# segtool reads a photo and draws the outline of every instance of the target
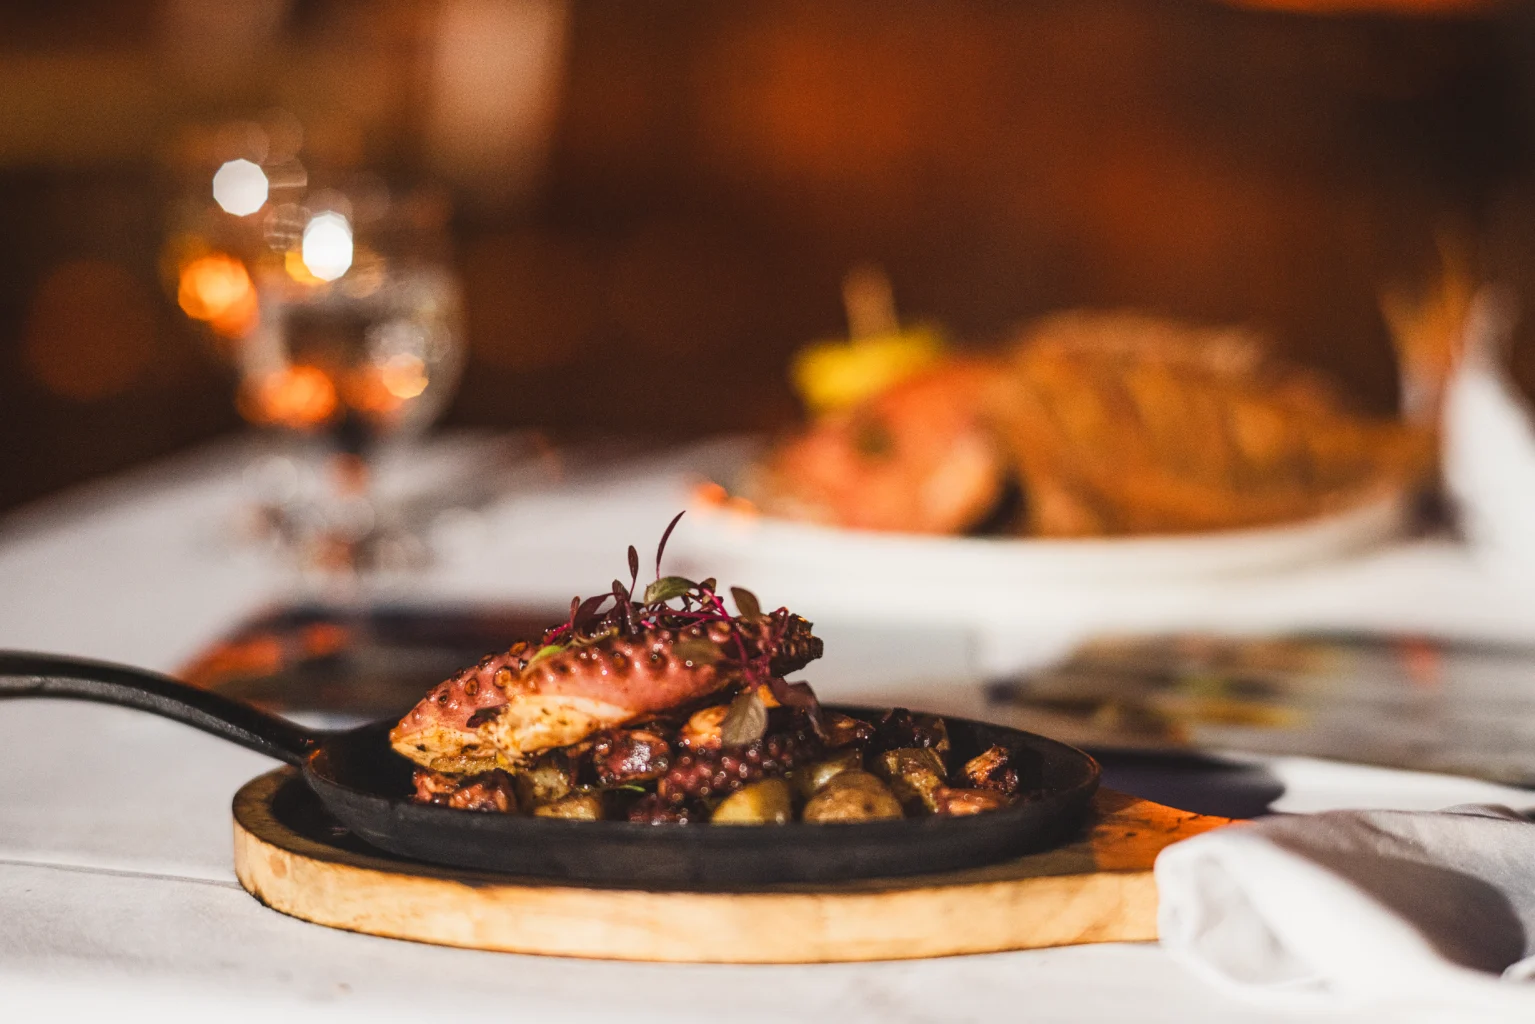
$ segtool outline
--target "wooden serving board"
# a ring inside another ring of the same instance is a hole
[[[818,885],[793,884],[680,891],[607,888],[435,868],[391,857],[363,845],[328,818],[295,769],[287,768],[257,778],[240,790],[233,803],[235,867],[242,885],[269,908],[318,924],[369,934],[476,949],[608,959],[684,962],[791,963],[905,959],[1098,942],[1153,940],[1156,936],[1156,892],[1151,870],[1157,852],[1172,843],[1228,823],[1229,819],[1196,815],[1108,790],[1099,791],[1078,839],[1062,847],[982,868],[941,874]]]

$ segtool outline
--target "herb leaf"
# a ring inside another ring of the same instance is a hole
[[[733,700],[721,725],[721,742],[728,746],[745,746],[760,739],[765,733],[768,722],[768,710],[753,686],[742,692]]]
[[[751,591],[738,587],[731,587],[731,594],[741,615],[750,620],[755,620],[762,616],[760,605],[756,597]]]
[[[579,605],[574,614],[573,620],[574,628],[578,630],[583,629],[596,616],[600,606],[612,596],[611,594],[600,594],[588,598]]]
[[[656,576],[660,578],[660,568],[663,554],[667,543],[674,529],[685,513],[685,510],[678,513],[671,521],[663,533],[656,552]]]
[[[648,605],[666,601],[688,593],[696,586],[693,582],[683,577],[677,576],[666,576],[658,579],[646,587],[644,594],[644,603]]]
[[[528,661],[527,668],[535,664],[564,650],[564,645],[560,644],[546,644],[537,651]]]
[[[681,660],[698,665],[714,664],[723,658],[723,653],[718,645],[703,637],[683,639],[675,644],[673,650],[674,655]]]
[[[632,634],[636,631],[634,609],[629,592],[619,580],[615,579],[612,583],[612,593],[616,601],[616,610],[622,618],[625,631]]]

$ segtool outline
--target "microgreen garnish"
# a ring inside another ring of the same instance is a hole
[[[668,629],[678,632],[693,626],[704,626],[704,635],[680,638],[673,648],[674,655],[690,665],[720,664],[723,670],[739,674],[741,690],[728,717],[730,737],[750,736],[746,739],[727,738],[727,744],[748,743],[762,735],[768,711],[756,688],[766,686],[780,704],[805,710],[819,729],[819,707],[806,684],[789,684],[772,670],[773,657],[782,649],[793,619],[786,607],[765,614],[756,595],[742,587],[729,589],[738,613],[732,617],[719,595],[714,577],[696,583],[682,576],[660,576],[665,545],[684,514],[679,512],[666,527],[656,551],[656,579],[645,587],[637,601],[639,557],[633,545],[627,549],[630,584],[614,579],[609,592],[572,601],[567,622],[546,632],[542,646],[529,661],[530,665],[572,646],[585,646],[609,636],[633,636],[648,630]]]
[[[529,667],[563,650],[565,645],[556,643],[550,643],[544,645],[529,658],[528,663]]]
[[[758,740],[765,734],[768,723],[768,710],[756,687],[743,691],[733,700],[721,724],[721,742],[727,746],[745,746]]]
[[[754,620],[762,617],[760,605],[756,597],[751,591],[737,587],[731,587],[730,591],[740,615],[750,620]]]
[[[679,512],[670,522],[663,533],[656,552],[656,576],[660,579],[661,571],[661,561],[667,543],[673,531],[684,514],[685,510]]]

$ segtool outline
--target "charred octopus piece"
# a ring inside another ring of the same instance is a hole
[[[695,724],[690,719],[679,742],[679,752],[672,767],[660,780],[656,791],[664,800],[677,806],[689,800],[719,798],[766,777],[783,775],[797,765],[818,759],[824,747],[807,715],[787,707],[770,710],[768,730],[760,739],[736,747],[719,741],[718,733],[700,735],[686,731]],[[706,709],[712,718],[714,709]]]
[[[767,688],[779,703],[798,707],[814,718],[818,708],[807,686],[787,683],[782,677],[820,655],[823,646],[807,621],[783,608],[765,614],[750,591],[732,590],[739,614],[728,614],[712,579],[698,583],[679,577],[659,577],[635,600],[639,558],[630,547],[631,585],[614,580],[611,592],[583,601],[573,599],[569,621],[547,632],[541,645],[519,644],[438,686],[390,732],[395,751],[423,766],[448,773],[519,767],[541,752],[575,743],[602,731],[638,722],[733,686]]]
[[[877,747],[883,750],[902,748],[932,748],[940,754],[946,754],[950,745],[943,719],[932,715],[914,714],[905,708],[899,707],[887,711],[875,728],[874,741]]]
[[[579,741],[599,731],[618,727],[691,702],[739,681],[743,675],[739,658],[730,658],[728,645],[715,638],[721,629],[698,624],[675,628],[646,629],[631,636],[610,636],[529,659],[527,645],[520,645],[438,686],[391,731],[391,742],[398,753],[433,770],[461,772],[524,764],[530,755]],[[713,650],[713,661],[704,661],[703,649]]]
[[[935,802],[932,813],[939,816],[964,816],[999,809],[1008,805],[1008,798],[996,790],[941,787],[934,794]]]
[[[479,729],[497,709],[509,703],[512,689],[534,653],[533,646],[521,641],[502,654],[489,656],[432,689],[391,731],[390,740],[396,751],[422,766],[441,772],[470,773],[489,770],[499,764],[494,747],[479,736]]]
[[[389,735],[396,752],[435,770],[454,771],[524,763],[531,754],[577,742],[600,730],[619,726],[711,693],[732,679],[716,665],[694,663],[676,656],[673,649],[680,640],[701,640],[707,635],[703,627],[693,626],[680,630],[647,630],[630,637],[610,637],[591,645],[572,647],[530,659],[524,643],[439,686],[412,710]],[[479,677],[488,675],[493,693],[488,694]]]
[[[497,769],[473,775],[453,777],[430,771],[418,770],[415,775],[416,797],[418,801],[464,810],[503,813],[515,813],[518,807],[513,780],[506,772]]]
[[[614,787],[656,780],[669,769],[672,756],[670,743],[658,732],[650,729],[613,730],[596,736],[590,755],[598,783],[604,787]]]
[[[822,731],[828,748],[856,747],[860,749],[867,746],[875,736],[875,728],[863,721],[838,712],[829,712],[822,715]]]
[[[1018,791],[1020,782],[1015,754],[1004,747],[994,745],[965,763],[962,770],[964,776],[974,788],[995,791],[1009,797]]]
[[[657,793],[651,793],[638,800],[629,810],[628,821],[647,824],[687,824],[707,819],[707,813],[701,810],[698,805],[685,803],[673,803],[664,799]]]

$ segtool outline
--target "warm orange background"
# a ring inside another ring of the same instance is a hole
[[[906,0],[716,4],[662,0],[574,5],[549,147],[517,199],[496,198],[493,169],[458,181],[455,241],[468,296],[470,365],[448,423],[543,426],[557,433],[633,430],[662,437],[780,425],[796,414],[783,374],[787,355],[804,340],[841,330],[838,281],[850,262],[873,259],[889,269],[901,308],[982,343],[1037,312],[1076,304],[1141,306],[1201,319],[1253,321],[1270,329],[1287,354],[1330,371],[1365,408],[1391,408],[1395,370],[1376,298],[1382,286],[1421,283],[1434,269],[1436,232],[1469,240],[1488,269],[1525,286],[1535,225],[1527,185],[1532,127],[1528,8],[1507,4],[1422,19],[1363,12],[1315,17],[1190,0],[1078,0],[936,4]],[[157,275],[165,208],[180,186],[167,172],[167,142],[181,121],[281,101],[313,124],[315,144],[403,176],[437,173],[420,51],[431,44],[436,4],[280,3],[272,53],[211,87],[163,78],[155,46],[164,4],[72,1],[0,12],[0,395],[0,507],[237,426],[227,372],[182,317]]]

